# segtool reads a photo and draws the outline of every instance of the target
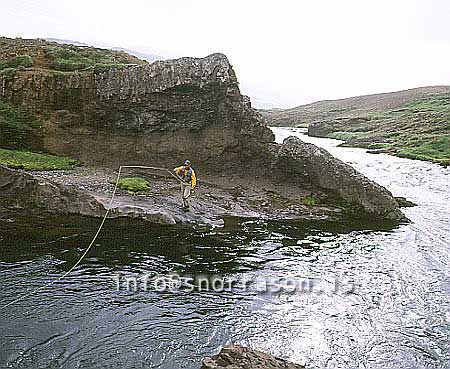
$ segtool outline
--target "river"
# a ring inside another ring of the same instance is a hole
[[[393,229],[380,228],[351,230],[349,224],[294,222],[281,223],[256,220],[229,219],[223,228],[156,227],[144,223],[121,220],[108,221],[95,246],[80,266],[71,275],[38,293],[0,312],[0,368],[127,368],[198,369],[203,357],[216,353],[226,343],[241,343],[314,368],[450,368],[450,169],[433,164],[380,154],[368,154],[362,149],[336,147],[340,141],[303,136],[302,130],[274,128],[278,142],[289,135],[295,135],[325,148],[398,196],[403,196],[419,205],[403,211],[412,222]],[[100,220],[76,217],[43,216],[3,212],[0,216],[0,307],[20,295],[54,280],[73,265],[96,231]],[[118,286],[115,277],[140,276],[148,272],[163,275],[170,273],[185,275],[227,276],[238,282],[227,291],[193,291],[181,288],[162,291],[139,288],[134,291]],[[315,289],[294,292],[264,293],[256,282],[269,279],[313,281]],[[249,288],[243,288],[240,282],[250,280]]]

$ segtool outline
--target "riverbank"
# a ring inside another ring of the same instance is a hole
[[[300,188],[281,184],[274,187],[272,182],[261,179],[251,180],[237,176],[223,175],[201,177],[192,197],[190,211],[186,212],[181,209],[180,192],[179,183],[167,174],[161,174],[151,170],[131,170],[127,172],[124,168],[123,177],[138,175],[147,180],[150,186],[149,190],[144,192],[130,193],[119,188],[112,204],[111,218],[122,217],[139,218],[153,223],[166,224],[199,224],[217,226],[223,225],[223,219],[227,217],[253,218],[279,220],[297,219],[312,220],[335,220],[342,217],[344,209],[326,203],[326,196],[322,193],[306,191]],[[53,213],[75,214],[98,217],[103,217],[112,197],[117,174],[112,170],[88,167],[80,167],[67,171],[35,171],[27,172],[2,168],[3,178],[10,176],[19,178],[26,177],[30,182],[28,186],[38,188],[41,194],[29,200],[37,207]]]
[[[262,111],[269,125],[275,126],[308,127],[308,135],[315,137],[323,137],[344,140],[343,145],[351,147],[360,147],[370,149],[372,153],[386,153],[400,157],[433,162],[447,167],[450,163],[450,128],[449,124],[450,116],[450,86],[432,86],[396,92],[361,96],[337,100],[322,101],[289,109],[277,109],[270,111]]]

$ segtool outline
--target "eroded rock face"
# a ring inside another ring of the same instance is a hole
[[[399,209],[397,202],[388,190],[367,178],[349,165],[334,157],[327,151],[312,144],[303,142],[299,138],[291,136],[285,139],[277,154],[277,166],[289,170],[291,175],[298,178],[299,181],[308,181],[317,185],[326,190],[336,192],[341,198],[367,213],[379,218],[398,220],[404,219],[404,216]]]
[[[204,360],[201,369],[304,369],[305,367],[301,365],[288,362],[282,359],[277,358],[271,355],[255,350],[250,349],[239,345],[230,345],[222,348],[222,350],[216,355],[210,358]]]
[[[174,157],[193,157],[199,168],[216,165],[225,159],[238,161],[241,157],[252,157],[261,151],[265,143],[273,141],[274,137],[257,111],[251,108],[246,98],[240,94],[237,80],[231,65],[223,54],[213,54],[204,58],[184,58],[157,62],[147,65],[133,65],[82,72],[59,72],[43,69],[30,69],[18,71],[12,76],[0,75],[0,98],[16,106],[23,106],[40,118],[44,128],[39,132],[43,137],[43,150],[56,154],[74,157],[87,164],[115,167],[120,165],[144,163],[162,164],[172,162]]]

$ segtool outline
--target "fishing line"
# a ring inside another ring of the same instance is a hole
[[[92,240],[86,249],[81,256],[73,266],[66,272],[64,274],[43,286],[37,288],[31,291],[20,296],[12,301],[1,307],[0,306],[0,311],[39,292],[53,285],[64,278],[74,270],[81,262],[88,253],[94,244],[97,238],[100,233],[112,207],[113,202],[118,186],[121,174],[123,168],[135,168],[157,170],[165,171],[171,174],[172,178],[173,177],[183,185],[187,185],[187,183],[177,176],[172,172],[166,168],[159,167],[143,166],[139,166],[120,166],[118,172],[113,192],[108,207],[104,216],[103,217],[99,227]]]

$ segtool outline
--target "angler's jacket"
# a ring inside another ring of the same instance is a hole
[[[194,170],[190,167],[187,171],[184,166],[180,166],[175,168],[174,171],[183,181],[189,183],[193,189],[196,185],[196,176]]]

